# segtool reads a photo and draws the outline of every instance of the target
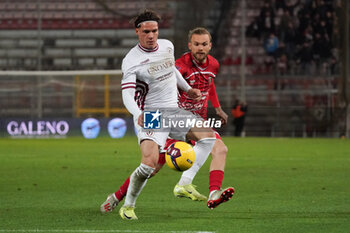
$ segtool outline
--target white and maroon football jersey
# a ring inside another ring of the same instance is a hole
[[[177,82],[176,75],[174,71],[175,60],[174,57],[174,45],[168,40],[162,39],[158,39],[157,43],[158,43],[157,47],[151,50],[144,48],[139,44],[130,50],[123,60],[122,65],[123,78],[121,83],[122,90],[129,88],[136,88],[135,95],[135,100],[141,110],[146,108],[150,109],[169,108],[178,108],[177,87]]]

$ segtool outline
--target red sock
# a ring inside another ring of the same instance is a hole
[[[209,179],[209,193],[215,190],[219,190],[221,187],[224,175],[224,172],[221,170],[214,170],[210,172]]]
[[[126,195],[130,180],[130,177],[128,177],[123,184],[119,189],[119,190],[115,192],[115,194],[116,198],[120,201],[123,200],[123,199]],[[159,156],[158,164],[164,164],[165,162],[165,153],[160,153]]]
[[[123,200],[123,199],[125,196],[126,195],[130,180],[130,177],[128,177],[123,184],[119,189],[119,190],[115,192],[115,194],[116,198],[120,201]]]
[[[161,165],[165,163],[165,153],[160,153],[159,156],[158,164],[162,164]]]

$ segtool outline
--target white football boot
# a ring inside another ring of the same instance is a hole
[[[215,208],[222,203],[227,201],[231,199],[234,193],[234,189],[233,187],[229,187],[223,190],[222,189],[213,191],[210,194],[207,204],[208,208],[213,209]]]
[[[117,205],[118,205],[119,201],[115,196],[114,193],[109,195],[108,196],[106,200],[100,207],[100,209],[101,213],[108,213],[113,211]]]

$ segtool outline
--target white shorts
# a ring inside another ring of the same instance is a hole
[[[134,119],[134,123],[137,131],[138,143],[140,144],[142,140],[148,139],[153,141],[159,145],[161,150],[163,148],[168,137],[178,140],[185,141],[188,131],[192,128],[190,124],[186,124],[186,122],[195,120],[199,120],[201,118],[188,111],[179,108],[175,109],[159,110],[161,114],[161,129],[147,129],[140,127],[137,123],[137,119]],[[183,124],[179,122],[185,122]],[[148,111],[147,109],[143,112]]]

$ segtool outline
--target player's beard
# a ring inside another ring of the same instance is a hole
[[[194,54],[193,55],[197,61],[198,62],[202,64],[203,63],[204,63],[207,57],[208,53],[202,52],[198,52]]]

